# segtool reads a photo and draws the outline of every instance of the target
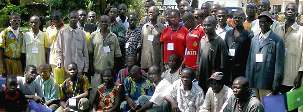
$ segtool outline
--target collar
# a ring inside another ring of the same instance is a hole
[[[39,30],[38,34],[36,36],[32,30],[29,32],[31,36],[35,36],[39,37],[39,36],[42,32]]]
[[[261,32],[260,35],[260,39],[262,36],[263,39],[267,39],[269,36],[271,32],[271,30],[270,30],[264,34]]]
[[[78,28],[74,29],[70,26],[69,26],[66,28],[70,31],[77,31]]]
[[[10,26],[7,28],[9,29],[13,32],[19,32],[20,30],[19,31],[20,28],[19,27],[15,30]]]
[[[291,27],[292,29],[297,31],[298,29],[299,31],[300,25],[297,24],[297,22],[295,22],[291,25],[290,29]],[[285,28],[286,21],[285,23],[284,21],[283,26],[284,26],[283,29]],[[285,30],[287,30],[286,28]]]

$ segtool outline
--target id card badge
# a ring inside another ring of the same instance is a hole
[[[235,56],[235,49],[229,49],[229,55],[231,56]]]
[[[153,41],[154,39],[154,35],[148,35],[148,39],[149,41]]]
[[[32,50],[32,51],[33,54],[37,54],[38,52],[38,48],[37,47],[33,47]]]
[[[68,99],[69,106],[77,106],[76,99],[74,98],[69,98],[69,101]]]
[[[263,62],[263,54],[259,53],[257,54],[256,55],[256,62],[259,62],[257,63],[262,62]]]
[[[167,50],[174,50],[174,43],[168,43],[167,46]]]
[[[125,48],[129,48],[129,43],[128,41],[125,45]]]
[[[103,50],[105,53],[109,53],[110,51],[110,47],[109,46],[105,46],[104,48],[103,46]]]

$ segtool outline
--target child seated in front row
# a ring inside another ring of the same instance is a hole
[[[26,111],[28,102],[27,101],[24,94],[17,88],[18,84],[17,83],[17,78],[15,76],[9,75],[8,76],[6,79],[6,88],[4,89],[5,90],[0,92],[0,111],[13,112],[24,112]]]

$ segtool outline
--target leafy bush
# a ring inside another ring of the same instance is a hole
[[[12,13],[17,13],[23,15],[29,14],[28,13],[28,12],[25,6],[21,5],[18,6],[8,3],[4,8],[0,10],[0,27],[5,27],[9,24],[7,24],[9,19],[9,15]],[[24,21],[22,21],[22,25],[25,24],[27,23]]]

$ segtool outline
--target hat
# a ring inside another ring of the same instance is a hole
[[[258,17],[259,20],[261,17],[268,17],[266,18],[272,22],[273,22],[273,21],[271,17],[271,14],[267,11],[265,11],[261,13]]]
[[[223,73],[221,72],[216,72],[214,73],[213,73],[209,79],[220,80],[223,78]]]

